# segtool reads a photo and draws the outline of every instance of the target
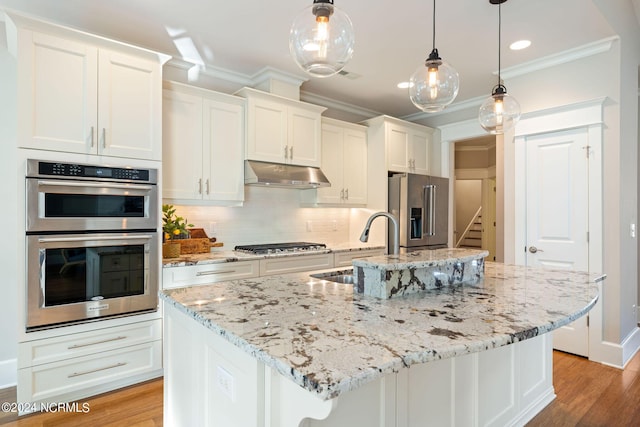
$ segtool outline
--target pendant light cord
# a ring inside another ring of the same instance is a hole
[[[498,41],[498,85],[501,85],[501,32],[501,4],[502,3],[498,4],[499,8],[499,22]]]
[[[436,32],[435,28],[436,20],[435,15],[436,17],[436,0],[433,0],[433,36],[432,41],[433,39],[433,44],[432,48],[435,49],[435,40]]]

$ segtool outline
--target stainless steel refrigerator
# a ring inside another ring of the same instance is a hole
[[[448,211],[449,179],[445,178],[406,173],[392,175],[388,180],[388,211],[398,218],[400,231],[399,243],[402,252],[414,250],[446,248],[448,244]],[[393,242],[394,236],[393,227],[388,226],[388,243]]]

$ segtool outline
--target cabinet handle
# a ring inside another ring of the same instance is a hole
[[[106,128],[103,128],[102,131],[102,142],[103,148],[107,148],[106,139]]]
[[[202,194],[202,179],[201,177],[198,181],[198,194]]]
[[[68,378],[71,378],[86,375],[92,373],[124,366],[128,363],[122,362],[120,362],[115,364],[100,368],[90,370],[86,371],[72,373],[72,374],[68,375]]]
[[[196,276],[204,276],[229,273],[234,273],[237,271],[235,270],[220,270],[216,271],[200,271],[196,273]]]
[[[345,200],[348,200],[349,198],[349,192],[348,188],[346,189],[345,190]]]
[[[94,127],[95,126],[91,126],[91,134],[90,138],[91,144],[91,148],[93,148],[95,146]]]
[[[210,192],[210,186],[209,179],[207,179],[205,183],[206,193],[208,196]]]
[[[293,147],[292,145],[289,149],[290,155],[290,160],[293,160]]]
[[[117,341],[122,340],[127,338],[127,336],[117,336],[117,337],[105,339],[104,340],[96,341],[80,344],[76,344],[69,346],[68,347],[69,350],[91,346],[109,342]]]
[[[288,159],[288,145],[284,147],[284,155],[285,159]]]

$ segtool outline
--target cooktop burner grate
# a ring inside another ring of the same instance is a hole
[[[241,245],[235,246],[234,250],[258,255],[261,254],[284,253],[311,251],[326,249],[326,245],[321,243],[301,242],[287,242],[283,243],[262,244],[252,245]]]

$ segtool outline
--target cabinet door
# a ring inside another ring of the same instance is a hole
[[[344,194],[343,175],[343,163],[344,159],[343,146],[343,131],[340,127],[324,124],[322,126],[322,163],[321,161],[322,170],[327,177],[332,186],[317,189],[317,203],[341,203]]]
[[[404,128],[390,124],[386,128],[387,148],[387,168],[389,171],[402,172],[409,172],[409,154],[408,150],[409,140],[409,132]]]
[[[223,201],[244,201],[244,110],[241,106],[205,99],[203,105],[204,110],[203,133],[203,158],[205,162],[203,177],[205,181],[203,199]]]
[[[427,133],[417,132],[413,132],[410,134],[409,157],[411,160],[411,172],[418,174],[422,174],[427,175],[429,172],[429,136]]]
[[[367,137],[365,131],[358,131],[349,129],[345,129],[344,136],[344,147],[343,151],[344,155],[343,175],[345,192],[344,195],[344,202],[351,204],[367,204]]]
[[[286,107],[280,104],[260,99],[250,99],[248,103],[248,119],[247,158],[252,160],[276,162],[277,163],[285,163],[285,149],[287,145],[287,112]]]
[[[121,157],[161,160],[162,151],[161,128],[162,107],[161,100],[161,66],[156,62],[101,49],[99,53],[98,115],[98,140],[99,154]]]
[[[311,166],[320,166],[321,156],[320,146],[321,122],[321,117],[319,113],[310,111],[300,108],[290,106],[288,109],[288,140],[289,156],[287,162],[298,165]]]
[[[30,31],[22,31],[19,39],[18,74],[18,143],[20,147],[79,153],[96,152],[97,88],[97,48],[88,45]]]
[[[171,199],[202,200],[203,155],[202,150],[203,137],[202,132],[203,111],[201,97],[164,90],[163,99],[163,185],[162,194],[163,198]]]

